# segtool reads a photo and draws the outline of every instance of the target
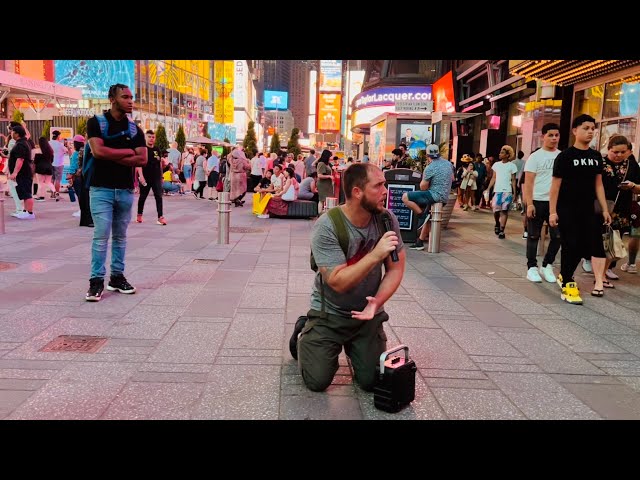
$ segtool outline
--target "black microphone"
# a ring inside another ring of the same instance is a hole
[[[382,217],[383,219],[385,231],[394,231],[393,227],[392,226],[391,218],[388,212],[385,212]],[[399,260],[397,252],[395,248],[394,250],[390,252],[392,261],[394,262],[398,262]]]

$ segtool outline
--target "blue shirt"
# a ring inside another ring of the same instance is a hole
[[[69,169],[71,173],[75,173],[77,171],[79,162],[78,158],[79,154],[79,152],[78,151],[74,151],[70,159],[70,162]]]
[[[430,183],[428,191],[430,192],[435,202],[440,202],[447,203],[451,189],[452,179],[452,171],[451,162],[439,156],[438,158],[433,160],[424,171],[423,180],[431,182]]]

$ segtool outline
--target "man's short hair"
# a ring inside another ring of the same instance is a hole
[[[397,149],[393,149],[391,153],[394,155],[400,156],[403,153],[401,149],[399,148],[395,148]]]
[[[126,85],[119,83],[112,85],[109,87],[108,94],[108,98],[115,98],[117,95],[117,90],[120,89],[126,89],[130,88]]]
[[[310,154],[313,155],[315,154],[315,150],[314,149],[310,149]]]
[[[12,131],[16,133],[21,137],[25,137],[26,136],[26,132],[23,126],[19,125],[12,127]]]
[[[587,114],[581,114],[573,120],[571,128],[577,128],[581,125],[586,122],[596,123],[596,119],[591,116]]]
[[[349,200],[352,196],[352,191],[355,186],[363,190],[369,181],[368,175],[370,171],[377,170],[378,167],[369,163],[357,163],[352,165],[344,171],[343,177],[345,197]]]
[[[560,130],[560,127],[555,123],[547,123],[545,124],[544,124],[541,131],[544,136],[549,130]]]
[[[147,134],[154,135],[155,135],[155,132],[153,130],[149,129],[148,130],[147,129],[145,133]]]
[[[58,130],[54,130],[52,133],[52,135],[53,139],[54,139],[58,138],[61,134],[62,133]]]

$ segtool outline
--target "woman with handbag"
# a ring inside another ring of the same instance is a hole
[[[476,210],[479,208],[475,206],[475,198],[477,187],[478,172],[474,169],[474,163],[470,162],[465,169],[462,178],[462,182],[460,187],[463,192],[464,197],[462,209],[465,210],[469,209]]]
[[[272,196],[267,205],[264,215],[269,214],[273,214],[277,216],[286,216],[288,212],[289,203],[297,199],[299,188],[299,183],[296,181],[294,168],[288,167],[283,170],[284,179],[284,183],[281,191]],[[267,217],[260,216],[260,218],[265,218]]]
[[[607,146],[608,152],[603,158],[603,171],[602,175],[607,203],[612,219],[611,225],[613,240],[617,242],[626,233],[631,233],[631,212],[633,200],[633,193],[640,193],[640,167],[632,154],[631,145],[627,138],[621,135],[615,135],[610,138]],[[638,272],[635,264],[640,238],[631,237],[628,247],[629,255],[629,261],[621,266],[621,270],[631,273]],[[608,279],[616,279],[620,278],[613,271],[616,265],[617,255],[608,257],[605,267],[605,274]],[[603,283],[605,288],[614,288],[612,283],[607,280]]]

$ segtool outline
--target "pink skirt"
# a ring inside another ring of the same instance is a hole
[[[282,200],[281,197],[275,197],[275,196],[270,199],[266,209],[268,213],[280,216],[286,216],[288,212],[289,202]]]

